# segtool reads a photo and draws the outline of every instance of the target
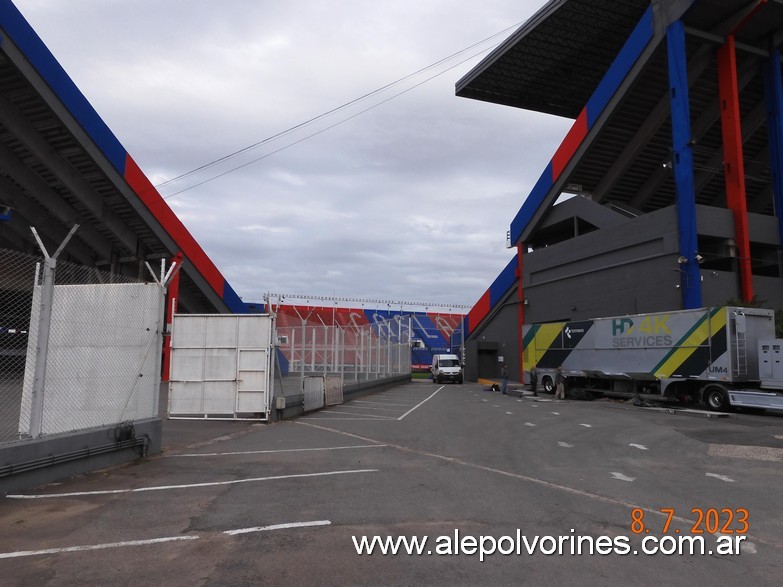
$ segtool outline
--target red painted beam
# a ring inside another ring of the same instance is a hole
[[[195,239],[185,227],[131,157],[126,155],[125,180],[172,238],[185,256],[189,259],[204,278],[222,300],[224,292],[225,280],[220,272]]]
[[[726,188],[727,206],[734,212],[735,238],[738,251],[738,267],[740,278],[740,288],[742,300],[748,303],[754,296],[752,278],[746,195],[741,122],[737,74],[735,40],[733,36],[729,36],[725,44],[719,48],[717,55],[718,60],[719,90],[724,157],[724,171]]]
[[[490,300],[490,290],[488,289],[476,303],[472,309],[468,312],[468,330],[471,334],[473,331],[489,313],[491,309]]]
[[[586,137],[588,132],[588,115],[586,107],[577,118],[561,144],[552,159],[552,181],[556,181],[559,177],[575,153]]]

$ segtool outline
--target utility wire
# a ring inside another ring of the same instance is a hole
[[[175,192],[164,197],[166,199],[190,190],[215,180],[269,157],[327,131],[384,104],[389,101],[398,97],[434,79],[472,59],[486,50],[484,50],[471,56],[440,72],[416,84],[364,109],[334,123],[297,140],[249,161]]]
[[[414,72],[314,117],[255,143],[216,159],[191,170],[157,184],[155,188],[160,188],[204,170],[310,125],[315,122],[387,90],[455,58],[521,25],[521,22],[504,29],[480,41]],[[391,100],[439,76],[489,50],[487,47],[464,60],[417,84],[347,118],[260,157],[164,197],[166,199],[224,176],[248,165],[259,161],[333,128]]]

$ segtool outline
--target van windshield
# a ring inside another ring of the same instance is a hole
[[[459,366],[459,364],[458,360],[454,359],[441,359],[439,363],[441,367],[455,367]]]

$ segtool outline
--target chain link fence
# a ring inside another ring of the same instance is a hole
[[[0,437],[2,443],[119,424],[157,416],[164,292],[160,286],[70,263],[35,257],[0,249]]]
[[[43,260],[17,252],[0,249],[0,443],[19,439],[18,430],[29,333],[33,286],[36,272],[36,262]]]
[[[303,390],[305,378],[315,376],[338,376],[345,385],[411,374],[411,325],[409,316],[395,316],[388,319],[368,324],[330,325],[318,324],[302,319],[299,325],[277,325],[276,332],[278,380],[275,385],[284,395]]]

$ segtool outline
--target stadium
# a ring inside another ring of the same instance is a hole
[[[88,455],[100,464],[159,449],[161,413],[155,376],[173,374],[168,416],[273,419],[319,408],[317,402],[394,383],[429,364],[432,354],[449,350],[463,355],[466,379],[497,378],[503,361],[517,381],[525,380],[522,334],[524,325],[739,303],[783,308],[781,244],[783,238],[783,88],[779,47],[783,8],[778,2],[659,0],[551,0],[456,85],[456,96],[568,118],[574,124],[529,193],[519,195],[520,209],[505,228],[510,260],[471,308],[394,301],[274,294],[253,303],[243,301],[10,0],[0,0],[0,194],[2,385],[0,441],[17,471],[22,464],[39,476],[41,454],[68,454],[57,473],[78,470]],[[72,398],[63,400],[57,412],[48,412],[44,397],[53,398],[55,381],[81,402],[98,404],[88,415],[71,410]],[[249,335],[242,317],[273,315],[274,329],[259,337]],[[53,339],[47,367],[37,342],[43,334]],[[176,329],[176,316],[201,316],[199,324],[191,321]],[[109,362],[111,378],[95,369],[96,362]],[[135,361],[131,370],[125,368],[131,340]],[[125,324],[138,321],[138,333],[123,332]],[[191,337],[172,341],[172,330]]]

